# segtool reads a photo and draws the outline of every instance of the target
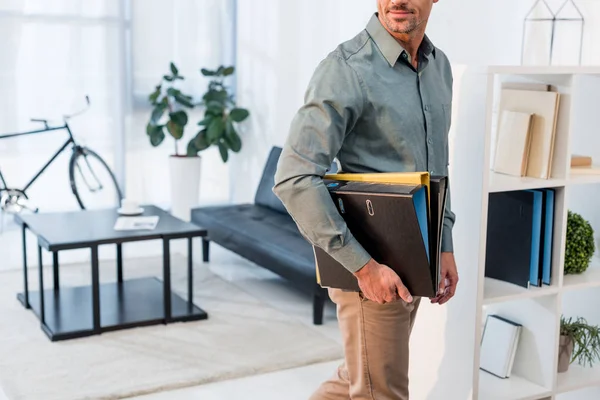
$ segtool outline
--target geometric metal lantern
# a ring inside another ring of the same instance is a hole
[[[550,64],[552,60],[552,56],[554,41],[554,31],[555,15],[545,0],[536,0],[523,21],[522,44],[521,64],[524,64],[526,55],[536,60],[536,64],[546,63]],[[532,41],[530,46],[526,46],[526,40]]]
[[[577,59],[579,64],[581,64],[582,58],[582,53],[584,29],[585,18],[573,0],[566,0],[558,10],[555,15],[553,39],[553,47],[552,52],[553,56],[557,56],[555,48],[557,44],[565,43],[563,51],[568,53],[566,58],[570,59]],[[573,54],[574,49],[578,52]],[[577,41],[580,44],[577,46]]]

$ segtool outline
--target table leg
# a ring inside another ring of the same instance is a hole
[[[193,303],[193,245],[192,247],[193,242],[193,238],[189,236],[188,241],[188,297],[188,306],[192,307]]]
[[[27,253],[26,230],[26,226],[27,225],[23,224],[22,229],[22,234],[23,256],[24,280],[24,306],[28,309],[31,307],[29,303],[28,279],[28,268]]]
[[[56,251],[54,252],[53,253],[53,270],[54,286],[54,290],[57,291],[59,290],[59,265],[58,252]]]
[[[117,244],[117,281],[120,283],[124,282],[123,281],[123,273],[122,252],[122,244]]]
[[[169,239],[164,238],[163,241],[163,276],[164,286],[163,290],[164,298],[164,314],[165,324],[169,323],[171,319],[171,294],[170,271],[170,243]]]
[[[38,257],[39,279],[39,284],[40,290],[39,288],[40,298],[40,316],[41,324],[44,325],[45,323],[45,317],[44,294],[43,271],[42,251],[42,247],[38,245]]]
[[[100,333],[100,306],[99,269],[98,246],[92,246],[91,249],[92,273],[92,295],[93,317],[93,329],[96,334]]]

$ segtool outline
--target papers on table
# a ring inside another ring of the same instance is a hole
[[[115,223],[114,229],[119,231],[138,230],[151,230],[155,229],[157,225],[159,220],[159,216],[141,216],[139,217],[118,217]]]

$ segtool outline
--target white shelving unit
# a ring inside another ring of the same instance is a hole
[[[453,209],[458,214],[455,229],[455,251],[461,277],[464,281],[459,302],[464,311],[452,323],[465,325],[459,333],[467,338],[460,342],[458,332],[456,342],[464,354],[472,355],[472,375],[467,373],[471,391],[469,398],[483,400],[509,399],[514,400],[585,400],[600,399],[600,367],[588,368],[573,364],[567,373],[557,374],[560,325],[561,316],[583,316],[591,323],[600,324],[600,261],[594,260],[591,269],[579,276],[564,276],[564,263],[567,215],[568,210],[576,211],[591,223],[595,231],[597,247],[600,254],[600,176],[570,175],[570,154],[588,154],[600,165],[600,67],[506,67],[469,68],[462,76],[458,111],[454,123],[455,132],[451,179]],[[533,189],[553,187],[556,191],[553,240],[552,285],[527,289],[485,277],[485,266],[488,195],[494,192]],[[539,83],[549,84],[562,95],[557,127],[551,180],[519,178],[496,174],[491,169],[498,101],[502,82]],[[511,378],[501,379],[479,370],[479,349],[485,317],[490,313],[500,314],[524,326]],[[462,374],[455,374],[457,385],[462,384]],[[462,392],[455,399],[466,398]],[[465,348],[468,341],[473,348]],[[450,391],[447,398],[455,398]]]

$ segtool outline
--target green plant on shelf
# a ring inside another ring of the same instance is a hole
[[[592,257],[595,251],[594,231],[589,222],[584,219],[580,214],[568,210],[568,214],[566,238],[566,248],[564,269],[566,274],[579,274],[586,271],[590,263]]]
[[[570,364],[577,360],[581,365],[592,367],[596,361],[600,360],[600,327],[588,324],[587,320],[582,317],[575,318],[571,317],[567,318],[563,316],[561,319],[560,334],[571,341],[573,350],[570,359]]]

